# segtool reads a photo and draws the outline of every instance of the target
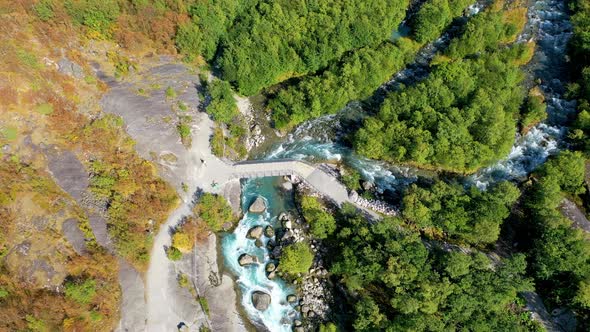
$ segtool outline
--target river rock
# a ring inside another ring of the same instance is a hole
[[[242,254],[238,259],[238,263],[242,266],[250,265],[258,263],[257,257],[246,254]]]
[[[262,235],[263,231],[263,227],[259,225],[257,226],[255,226],[250,229],[247,234],[247,237],[251,239],[259,239]]]
[[[310,310],[309,306],[305,305],[304,304],[301,308],[301,312],[304,314],[305,314],[310,311]]]
[[[259,248],[265,247],[264,246],[264,244],[262,240],[258,238],[258,239],[255,240],[255,245]]]
[[[302,322],[299,320],[295,320],[294,323],[295,326],[298,327],[302,325]]]
[[[265,236],[269,237],[270,238],[274,236],[275,234],[274,228],[271,226],[269,225],[265,227],[264,232]]]
[[[282,223],[283,228],[288,229],[292,229],[292,224],[291,220],[283,220]]]
[[[275,278],[276,277],[276,273],[277,272],[273,271],[269,273],[267,277],[267,278],[271,280]]]
[[[266,272],[271,272],[275,270],[276,269],[276,265],[275,264],[271,262],[272,263],[268,263],[265,268]]]
[[[266,204],[262,197],[258,196],[256,199],[251,205],[249,208],[249,212],[256,213],[263,213],[266,209]]]
[[[262,311],[266,310],[269,306],[271,302],[271,296],[268,294],[264,292],[260,291],[255,291],[254,293],[253,291],[251,298],[253,305],[257,310]]]
[[[373,189],[374,187],[374,183],[369,181],[363,181],[362,183],[362,187],[363,189],[368,191],[369,190]]]
[[[285,221],[290,220],[290,217],[288,213],[286,212],[281,212],[279,215],[278,220],[281,221]]]
[[[296,295],[292,294],[291,294],[289,295],[288,295],[286,299],[287,301],[287,302],[291,303],[295,303],[297,302],[297,298]]]
[[[293,188],[293,184],[291,182],[287,181],[285,182],[283,182],[281,186],[282,186],[283,189],[287,191],[291,191]]]
[[[294,332],[305,332],[304,328],[302,326],[298,326],[294,328]]]

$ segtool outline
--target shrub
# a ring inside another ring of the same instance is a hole
[[[304,216],[311,228],[311,234],[315,237],[321,239],[325,239],[336,230],[336,222],[334,218],[331,214],[324,210],[320,202],[317,198],[309,196],[304,196],[301,203]]]
[[[198,299],[201,306],[206,315],[209,316],[210,308],[209,310],[209,305],[207,299],[204,297],[199,297],[199,299]]]
[[[213,231],[219,231],[222,229],[222,225],[226,222],[233,222],[233,216],[231,208],[225,199],[221,196],[209,193],[205,193],[200,199],[200,200],[193,210],[195,214],[199,216]]]
[[[0,299],[7,297],[8,297],[9,293],[7,290],[1,287],[0,288]]]
[[[306,273],[312,265],[314,255],[306,242],[299,242],[297,243],[291,244],[285,247],[281,255],[280,262],[279,266],[281,270],[289,274],[294,275],[300,273]]]
[[[361,176],[359,172],[353,169],[346,169],[346,174],[342,176],[342,181],[348,189],[358,191],[360,188],[360,184]]]
[[[43,21],[48,21],[54,17],[54,12],[53,3],[49,0],[42,0],[33,7],[36,15]]]
[[[173,87],[170,86],[169,85],[165,91],[165,94],[167,98],[174,98],[178,95],[177,94]]]
[[[46,323],[42,320],[38,319],[31,315],[26,315],[27,326],[30,330],[35,331],[48,331]]]
[[[180,250],[174,247],[169,247],[167,251],[167,256],[170,260],[175,261],[181,260],[183,255],[182,252]]]
[[[187,234],[183,232],[177,232],[173,235],[172,240],[172,246],[176,248],[180,251],[185,253],[191,251],[193,247],[193,242],[191,241],[191,237]]]
[[[96,293],[96,284],[95,280],[91,279],[87,279],[82,282],[67,282],[65,285],[65,291],[66,297],[75,301],[81,304],[86,304],[90,303],[93,299]]]

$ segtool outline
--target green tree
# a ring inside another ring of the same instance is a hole
[[[286,273],[293,275],[300,273],[306,273],[312,265],[313,259],[313,254],[307,243],[303,242],[299,242],[297,243],[291,244],[285,247],[282,252],[279,265],[280,269]]]
[[[211,229],[216,232],[221,230],[224,223],[234,221],[234,219],[231,208],[225,199],[221,196],[209,193],[204,193],[201,197],[199,201],[195,206],[193,210],[195,214],[201,218]]]
[[[305,219],[310,225],[310,231],[313,236],[320,239],[325,239],[335,231],[336,227],[336,222],[333,216],[329,212],[325,211],[319,200],[317,198],[309,196],[304,196],[301,200],[301,205]]]

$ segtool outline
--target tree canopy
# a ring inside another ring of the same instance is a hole
[[[512,24],[502,22],[502,14],[492,11],[487,11],[477,15],[467,23],[464,33],[453,41],[446,52],[446,58],[442,58],[425,80],[413,86],[403,88],[390,94],[386,99],[376,116],[366,119],[362,128],[355,134],[354,145],[356,151],[370,158],[412,164],[423,167],[463,172],[471,172],[492,163],[505,156],[509,152],[515,137],[516,121],[524,96],[521,85],[522,75],[517,65],[526,48],[520,44],[509,47],[501,47],[500,42],[507,37],[512,30],[507,28]]]

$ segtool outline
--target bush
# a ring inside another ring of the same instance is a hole
[[[206,87],[211,97],[211,101],[206,110],[208,114],[212,116],[213,119],[222,123],[228,124],[232,123],[232,120],[239,114],[235,99],[234,99],[230,84],[228,82],[220,80],[215,80]]]
[[[180,250],[174,247],[169,247],[167,251],[167,257],[172,261],[177,261],[181,259],[182,259],[183,254],[182,253]]]
[[[312,265],[314,255],[313,254],[308,244],[304,242],[297,242],[299,243],[290,244],[284,248],[280,258],[279,268],[284,272],[293,275],[300,273],[306,273]]]
[[[65,293],[66,297],[75,301],[81,304],[86,304],[90,303],[93,299],[96,293],[96,284],[95,280],[91,279],[87,279],[82,282],[67,282],[65,285]]]
[[[335,231],[336,227],[336,222],[333,216],[325,210],[317,198],[309,196],[304,196],[301,203],[304,217],[310,225],[311,229],[311,234],[315,237],[321,239],[325,239]]]
[[[222,225],[226,222],[233,222],[234,219],[231,208],[225,199],[219,195],[209,193],[205,193],[193,209],[194,213],[198,216],[215,232],[222,230]]]
[[[51,0],[42,0],[33,7],[36,14],[42,21],[47,21],[51,20],[54,16],[54,11],[53,4]]]
[[[357,171],[353,169],[346,169],[346,174],[342,176],[342,181],[346,187],[350,190],[358,191],[360,188],[361,174]]]
[[[207,316],[209,316],[210,308],[209,310],[209,305],[207,299],[204,297],[200,297],[198,298],[200,305]]]
[[[182,252],[186,253],[191,251],[193,247],[194,243],[192,242],[191,237],[187,234],[186,233],[177,231],[172,237],[172,246],[176,248]]]
[[[178,95],[177,94],[173,87],[170,86],[169,85],[165,91],[165,94],[167,98],[174,98]]]

